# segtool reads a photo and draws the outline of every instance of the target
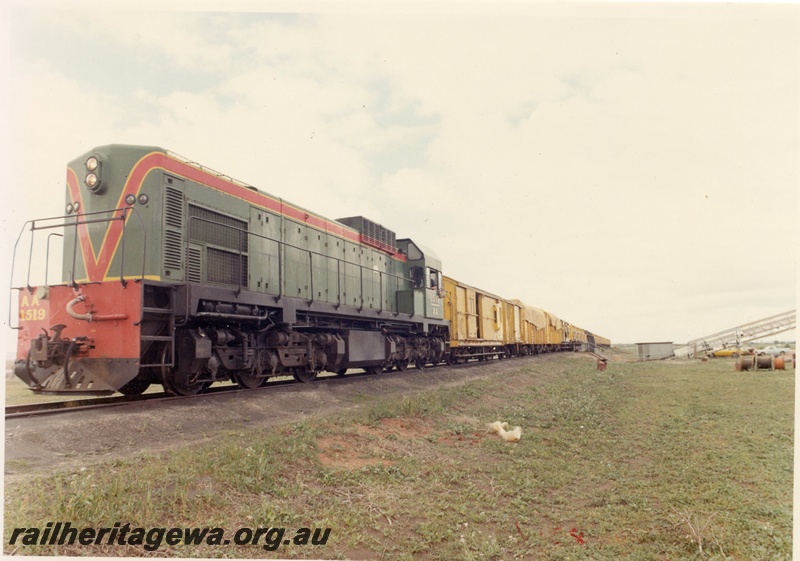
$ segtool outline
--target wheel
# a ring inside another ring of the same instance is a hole
[[[192,396],[200,393],[207,388],[209,384],[206,382],[191,382],[186,384],[178,382],[174,379],[174,373],[171,368],[162,368],[162,383],[165,393],[176,396]]]
[[[346,368],[340,368],[336,373],[337,377],[344,377],[348,369]]]
[[[298,367],[293,370],[293,377],[297,382],[304,383],[309,383],[314,381],[317,376],[317,372],[311,370],[307,367]]]
[[[426,362],[425,359],[419,358],[417,358],[414,363],[416,369],[419,370],[424,370]]]
[[[138,380],[135,378],[130,381],[117,390],[124,395],[129,396],[133,396],[140,395],[146,391],[149,388],[150,384],[149,382]]]
[[[404,360],[400,360],[396,361],[395,366],[396,366],[398,371],[402,372],[406,370],[408,370],[407,369],[409,365],[409,361],[406,359],[402,359]]]
[[[235,382],[242,388],[247,389],[255,389],[262,386],[266,383],[268,377],[264,376],[260,377],[256,375],[249,375],[240,373],[236,373],[233,377]]]
[[[185,383],[179,382],[175,379],[175,371],[173,367],[161,366],[161,381],[166,394],[178,396],[190,396],[198,394],[207,388],[210,384],[206,382],[198,381]],[[166,362],[167,357],[168,345],[165,345],[161,354],[161,360],[162,364]],[[194,373],[194,378],[200,373]]]
[[[378,366],[369,366],[364,368],[365,372],[366,372],[373,375],[381,373],[383,371],[383,367],[380,365],[376,365]]]

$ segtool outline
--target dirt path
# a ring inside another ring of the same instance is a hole
[[[13,419],[6,423],[5,462],[6,483],[22,480],[30,476],[68,468],[77,468],[101,461],[126,457],[145,451],[165,451],[172,447],[204,441],[224,431],[252,431],[301,420],[305,417],[358,408],[370,402],[364,396],[387,397],[405,395],[437,388],[457,386],[473,380],[501,376],[524,366],[558,360],[557,354],[451,367],[442,366],[421,371],[391,372],[375,376],[347,378],[312,384],[300,384],[278,387],[262,391],[204,396],[189,400],[174,402],[133,404],[114,408],[93,410],[82,413]]]

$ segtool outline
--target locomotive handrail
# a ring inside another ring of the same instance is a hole
[[[142,233],[143,238],[142,261],[142,270],[140,278],[140,282],[143,284],[146,270],[146,259],[147,237],[147,230],[144,225],[144,223],[136,208],[130,207],[139,222]],[[127,228],[123,228],[123,237],[124,237],[126,229]],[[125,280],[123,276],[122,280],[123,282],[123,286],[125,286]],[[122,258],[124,261],[124,252]],[[128,225],[125,222],[124,225]]]
[[[63,234],[49,233],[47,240],[46,254],[45,263],[45,285],[49,286],[49,277],[48,273],[49,269],[49,259],[50,245],[50,241],[53,236],[62,237],[63,239]]]
[[[143,221],[134,207],[122,207],[112,209],[69,215],[54,216],[26,221],[21,228],[20,232],[14,245],[10,275],[9,310],[9,326],[17,331],[21,326],[12,326],[12,295],[14,290],[18,291],[27,288],[29,292],[33,292],[30,279],[34,252],[35,232],[45,230],[75,228],[75,238],[73,246],[72,266],[69,285],[75,287],[79,286],[75,278],[75,268],[77,257],[77,250],[80,240],[77,226],[118,221],[123,221],[123,228],[121,236],[120,271],[120,280],[124,287],[128,282],[124,277],[124,239],[127,228],[127,222],[128,210],[137,217],[143,235],[142,268],[140,282],[144,280],[146,265],[146,231]],[[31,235],[28,260],[25,281],[25,287],[13,287],[17,251],[21,240],[26,231],[30,231]],[[45,254],[45,270],[44,279],[45,285],[49,287],[49,270],[50,240],[52,236],[63,237],[63,234],[51,233],[47,238]],[[121,212],[120,216],[87,219],[85,218],[111,214]],[[54,224],[48,223],[57,220],[61,222]]]
[[[14,270],[16,262],[16,253],[19,243],[27,225],[30,222],[26,222],[23,226],[15,243],[12,255],[12,261],[10,273],[10,280],[9,284],[10,288],[9,293],[9,304],[8,309],[9,311],[8,324],[11,329],[19,330],[22,327],[18,325],[14,327],[11,320],[12,316],[12,304],[13,300],[12,295],[14,290],[21,290],[21,288],[13,287],[14,277]]]
[[[231,225],[200,216],[189,216],[187,220],[185,250],[183,254],[184,264],[184,271],[188,270],[188,258],[190,246],[193,241],[197,243],[189,234],[191,221],[195,220],[224,227],[239,234],[239,241],[237,253],[239,259],[237,280],[239,284],[233,295],[238,298],[243,288],[242,277],[243,254],[242,233],[251,236],[278,244],[278,294],[275,301],[280,300],[283,296],[283,259],[286,248],[296,249],[309,255],[309,285],[311,297],[306,300],[310,304],[315,301],[313,287],[313,259],[314,255],[330,260],[335,260],[337,264],[337,307],[342,305],[341,298],[341,291],[342,263],[358,266],[360,271],[361,304],[358,311],[363,310],[364,299],[363,295],[364,271],[377,272],[379,276],[379,292],[380,302],[379,313],[384,311],[383,300],[383,283],[384,277],[392,278],[412,283],[412,279],[404,276],[382,271],[376,271],[364,265],[353,263],[349,263],[344,259],[297,246],[280,240]],[[188,322],[191,307],[190,296],[190,291],[186,290],[186,303],[184,311],[184,322]],[[216,245],[205,242],[206,247]],[[200,284],[205,283],[201,277]]]
[[[228,175],[217,171],[207,166],[205,166],[178,154],[174,152],[167,150],[167,155],[188,165],[205,172],[240,186],[244,187],[253,191],[259,191],[256,187],[239,180]]]

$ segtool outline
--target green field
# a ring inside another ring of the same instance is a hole
[[[361,409],[273,429],[229,431],[194,449],[176,449],[166,456],[145,455],[6,486],[4,552],[22,554],[237,557],[298,557],[368,559],[609,559],[704,559],[771,560],[791,558],[794,370],[773,372],[735,372],[731,360],[640,363],[611,362],[603,373],[586,356],[544,357],[505,376],[391,400],[359,396]],[[155,554],[137,546],[106,545],[46,547],[7,544],[13,527],[44,526],[47,521],[70,521],[73,526],[113,526],[116,521],[142,527],[220,527],[231,533],[240,527],[332,528],[328,542],[319,546],[288,545],[271,552],[259,546],[161,546]],[[487,424],[498,419],[522,427],[522,440],[512,445],[485,431]]]

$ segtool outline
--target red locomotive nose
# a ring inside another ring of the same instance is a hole
[[[22,292],[20,296],[20,321],[18,357],[15,366],[15,374],[36,391],[63,393],[113,393],[137,375],[139,360],[139,327],[134,324],[140,313],[141,290],[134,286],[125,287],[118,280],[102,283],[85,285],[78,290],[68,286],[58,286]]]

